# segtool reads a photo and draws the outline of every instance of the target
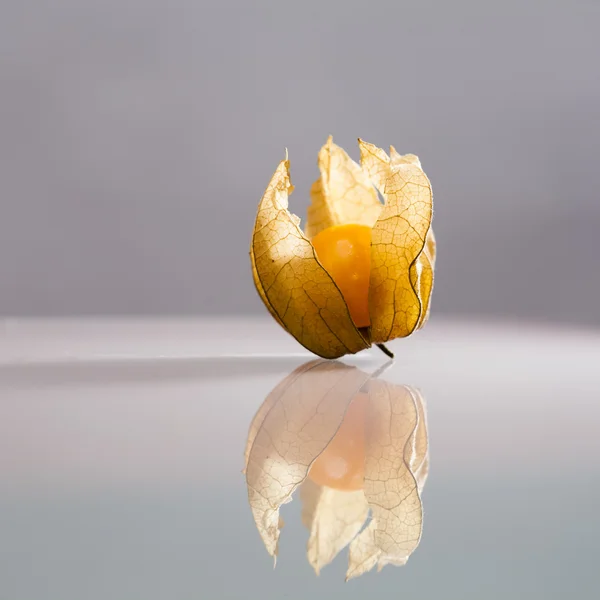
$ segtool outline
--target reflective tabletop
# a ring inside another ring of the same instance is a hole
[[[418,598],[475,599],[600,597],[597,569],[600,518],[600,332],[526,324],[454,322],[433,319],[421,333],[389,344],[396,356],[392,364],[376,349],[336,361],[319,361],[266,319],[3,321],[0,326],[0,600],[312,598]]]

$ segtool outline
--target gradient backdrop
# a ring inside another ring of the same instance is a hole
[[[264,313],[251,282],[247,250],[258,200],[288,146],[296,191],[291,200],[292,210],[304,216],[309,186],[317,175],[315,155],[329,133],[357,159],[356,137],[419,155],[434,187],[439,259],[434,304],[435,313],[483,315],[600,325],[600,203],[598,195],[600,144],[600,3],[595,0],[437,1],[208,2],[200,0],[22,0],[0,4],[0,315]]]

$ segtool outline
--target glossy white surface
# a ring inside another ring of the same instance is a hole
[[[0,598],[59,600],[109,598],[312,598],[351,597],[537,598],[596,597],[600,589],[595,573],[600,520],[600,333],[524,326],[432,322],[420,335],[391,344],[397,360],[382,378],[420,388],[428,404],[431,473],[423,494],[425,521],[422,543],[404,568],[390,568],[343,585],[344,557],[315,577],[303,556],[306,534],[300,522],[297,501],[284,508],[285,525],[276,571],[260,542],[246,500],[242,457],[249,422],[268,393],[292,370],[312,357],[269,320],[114,321],[7,321],[0,330]],[[365,371],[375,371],[386,359],[376,350],[347,359]]]

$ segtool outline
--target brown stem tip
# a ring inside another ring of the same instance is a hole
[[[392,359],[394,358],[394,354],[383,344],[379,343],[375,345],[385,354],[390,358]]]

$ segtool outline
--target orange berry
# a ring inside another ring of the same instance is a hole
[[[311,240],[319,261],[331,276],[340,290],[349,309],[350,315],[357,327],[368,327],[370,323],[368,300],[371,262],[371,228],[365,225],[349,224],[331,227],[319,233]]]

